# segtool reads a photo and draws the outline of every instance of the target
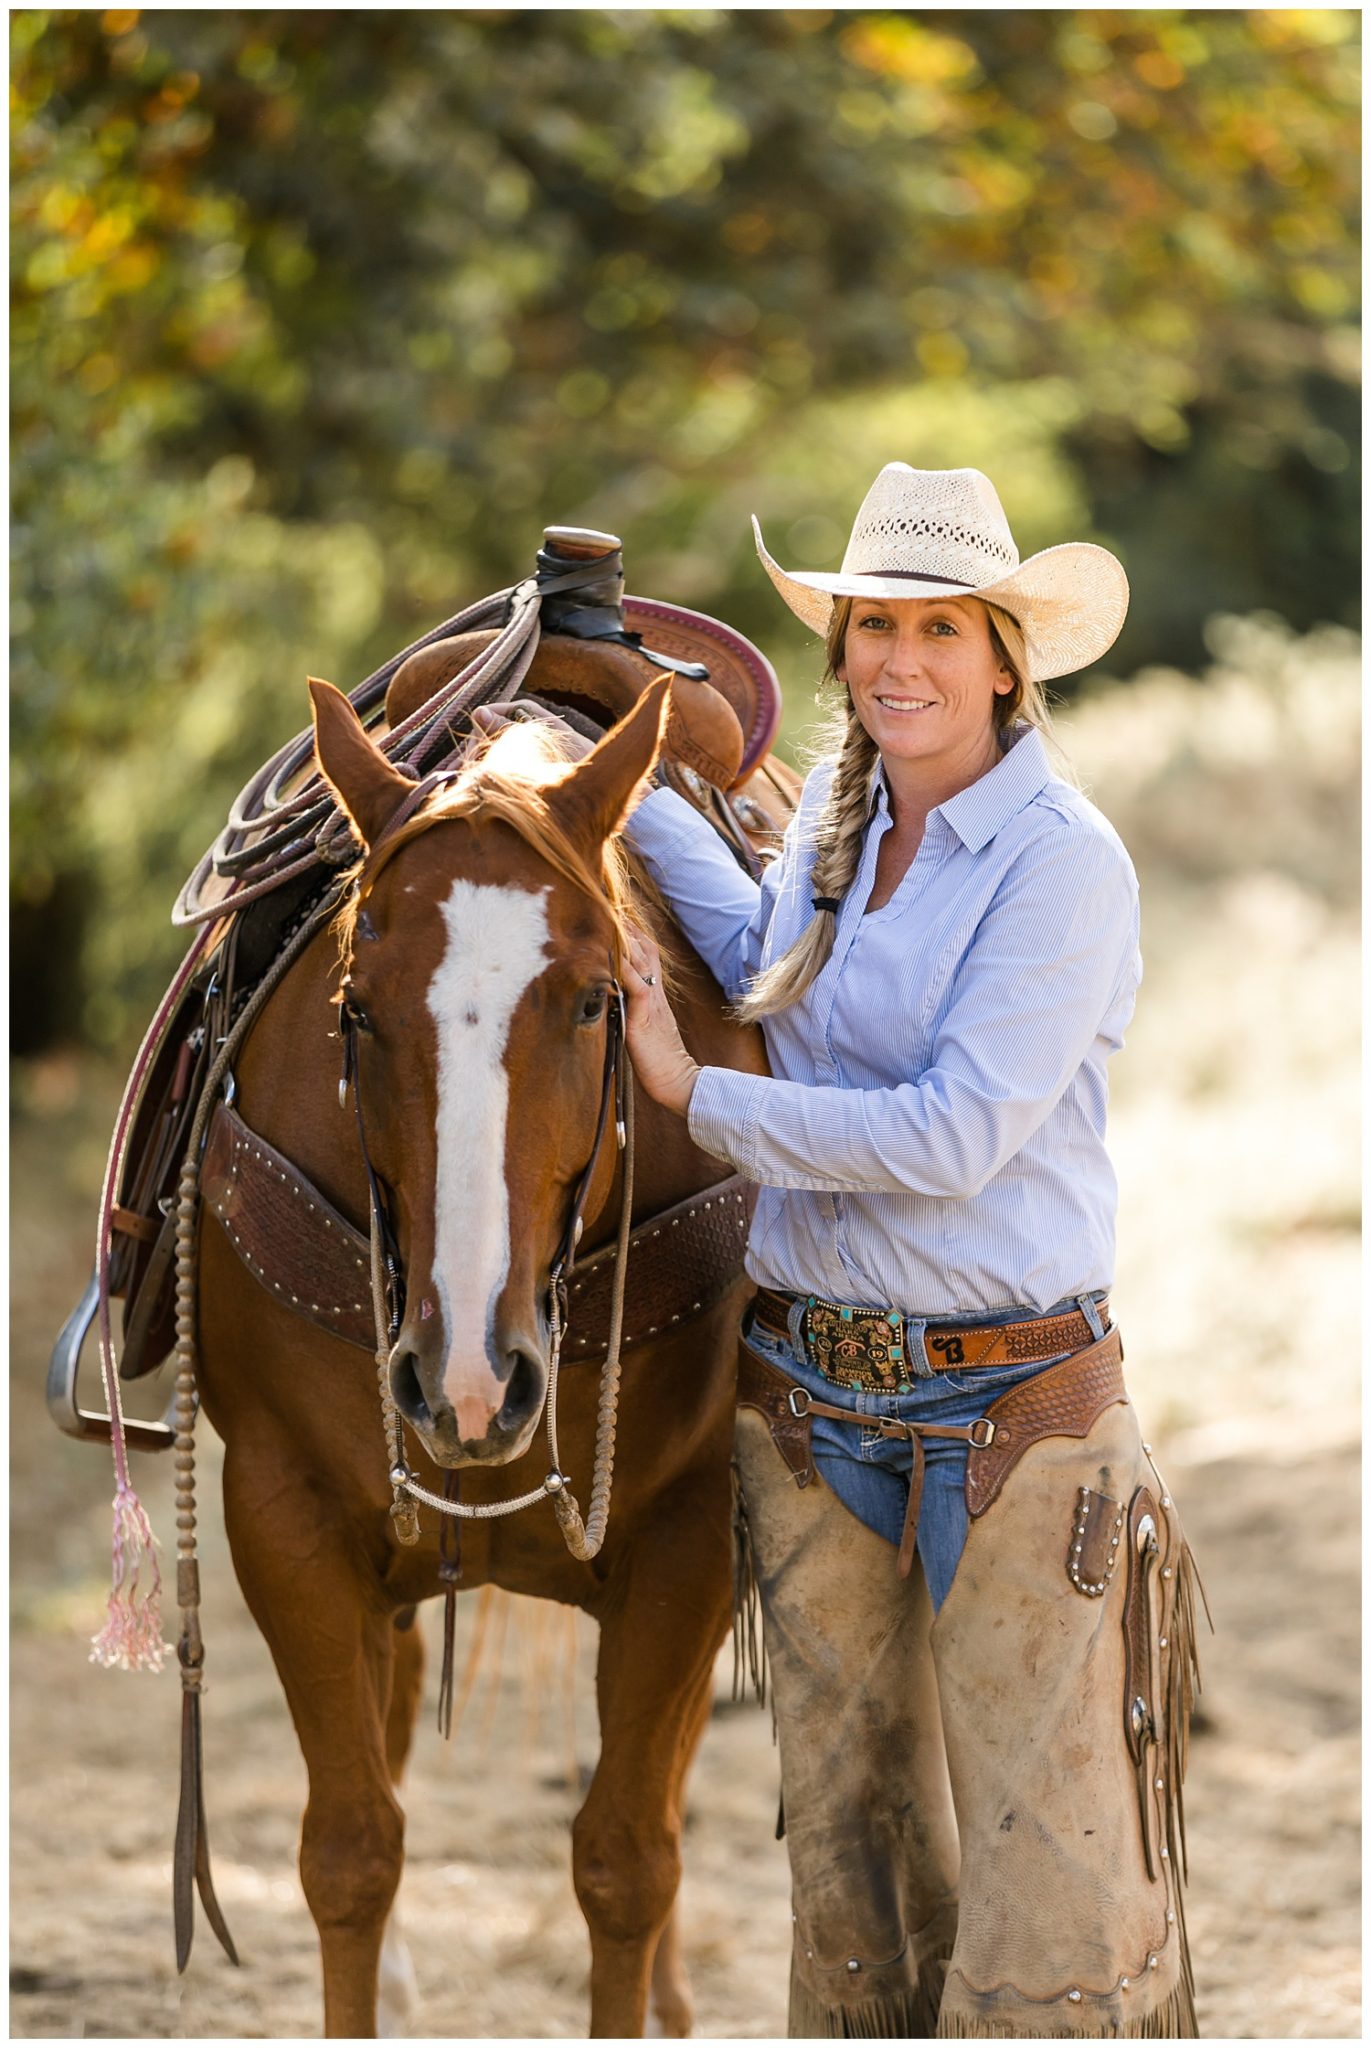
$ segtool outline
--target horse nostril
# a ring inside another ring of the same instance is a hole
[[[498,1418],[502,1427],[512,1430],[521,1426],[542,1402],[545,1385],[545,1369],[540,1359],[520,1349],[516,1349],[508,1354],[512,1361],[506,1385],[506,1392]]]
[[[399,1351],[393,1356],[390,1366],[390,1386],[397,1406],[406,1419],[420,1428],[431,1427],[434,1419],[422,1388],[416,1355],[410,1351]]]

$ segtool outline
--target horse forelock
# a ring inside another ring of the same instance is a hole
[[[442,823],[500,821],[509,825],[542,860],[609,914],[617,964],[623,960],[631,934],[645,929],[633,892],[653,894],[639,865],[631,861],[618,835],[601,844],[598,863],[587,858],[561,826],[546,799],[546,791],[564,779],[570,765],[553,728],[535,721],[508,726],[488,742],[473,746],[455,782],[438,789],[394,834],[386,837],[377,849],[366,851],[345,877],[348,892],[335,924],[344,961],[350,957],[357,919],[381,873],[402,848]]]

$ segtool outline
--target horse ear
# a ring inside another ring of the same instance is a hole
[[[595,747],[544,792],[544,799],[572,840],[594,852],[619,829],[630,809],[636,790],[653,766],[659,748],[669,700],[670,677],[664,676],[651,683],[628,714],[614,726]]]
[[[413,791],[413,783],[390,764],[368,736],[348,699],[330,683],[316,678],[307,679],[312,702],[316,755],[322,774],[334,792],[365,847],[371,847],[404,798]]]

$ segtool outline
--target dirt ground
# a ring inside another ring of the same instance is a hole
[[[14,1254],[11,2026],[16,2037],[291,2037],[318,2033],[320,2005],[315,1941],[294,1865],[304,1775],[269,1658],[236,1592],[216,1512],[213,1443],[204,1458],[209,1826],[220,1896],[245,1963],[233,1971],[201,1921],[188,1973],[178,1982],[171,1953],[170,1880],[179,1707],[175,1678],[106,1673],[86,1662],[87,1637],[102,1615],[110,1485],[104,1453],[61,1439],[41,1410],[42,1371],[52,1330],[86,1277],[90,1174],[109,1098],[109,1077],[54,1061],[17,1088]],[[1190,1915],[1203,2033],[1246,2038],[1358,2037],[1358,1487],[1349,1408],[1342,1429],[1274,1430],[1231,1419],[1156,1437],[1200,1560],[1220,1633],[1205,1645],[1203,1711],[1187,1789],[1192,1875]],[[487,1617],[487,1652],[450,1751],[433,1727],[434,1664],[408,1792],[409,1849],[400,1905],[422,1996],[414,2032],[436,2037],[573,2037],[585,2031],[586,1940],[570,1885],[568,1826],[595,1750],[592,1627],[558,1609],[500,1599]],[[716,1709],[691,1785],[683,1919],[702,2035],[759,2039],[784,2034],[789,1927],[785,1849],[774,1840],[778,1772],[766,1714],[730,1703],[730,1659],[721,1658]],[[142,1459],[140,1481],[158,1530],[172,1533],[166,1461]],[[475,1595],[462,1614],[463,1642],[473,1627]]]
[[[1188,1904],[1202,2034],[1249,2039],[1359,2038],[1359,1321],[1357,785],[1358,647],[1332,628],[1298,642],[1272,622],[1229,621],[1206,684],[1158,670],[1075,710],[1065,733],[1071,753],[1133,854],[1142,884],[1145,981],[1127,1049],[1111,1067],[1110,1147],[1121,1186],[1115,1296],[1132,1392],[1187,1521],[1219,1632],[1201,1645],[1205,1683],[1186,1792],[1192,1880]],[[295,2037],[319,2032],[316,1944],[294,1867],[304,1774],[268,1656],[236,1592],[216,1511],[213,1442],[203,1446],[207,1796],[218,1889],[245,1963],[231,1970],[202,1922],[186,1978],[174,1975],[169,1894],[180,1710],[176,1678],[104,1673],[86,1661],[105,1603],[111,1481],[107,1454],[60,1438],[43,1413],[42,1384],[54,1332],[86,1282],[103,1153],[120,1076],[58,1055],[14,1075],[11,1852],[12,2031],[19,2037]],[[408,1863],[400,1900],[421,1994],[414,2033],[442,2037],[577,2037],[586,2025],[587,1942],[570,1885],[568,1827],[596,1749],[592,1629],[554,1608],[504,1601],[488,1615],[488,1653],[449,1751],[433,1730],[434,1665],[408,1789]],[[701,2034],[776,2037],[785,2027],[789,1915],[785,1848],[774,1839],[778,1776],[767,1715],[730,1702],[728,1654],[690,1793],[682,1913]],[[173,1536],[168,1461],[143,1458],[138,1480],[164,1543]]]

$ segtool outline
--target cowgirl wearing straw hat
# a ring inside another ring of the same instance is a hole
[[[788,574],[756,543],[783,599],[822,636],[845,699],[840,745],[810,776],[782,852],[755,885],[699,816],[668,789],[647,796],[628,831],[688,936],[743,1013],[762,1022],[773,1079],[695,1066],[679,1039],[650,944],[628,970],[630,1049],[647,1092],[686,1116],[695,1141],[760,1184],[746,1263],[760,1290],[742,1331],[737,1448],[742,1560],[755,1579],[774,1694],[793,1891],[792,2036],[1192,2036],[1196,2031],[1181,1902],[1180,1786],[1193,1672],[1193,1569],[1179,1521],[1125,1392],[1110,1309],[1116,1185],[1104,1146],[1107,1059],[1121,1045],[1139,979],[1137,885],[1128,855],[1104,817],[1050,765],[1044,683],[1101,657],[1121,630],[1129,595],[1122,566],[1097,545],[1057,545],[1021,562],[993,484],[977,470],[925,471],[889,463],[866,495],[838,574]]]

